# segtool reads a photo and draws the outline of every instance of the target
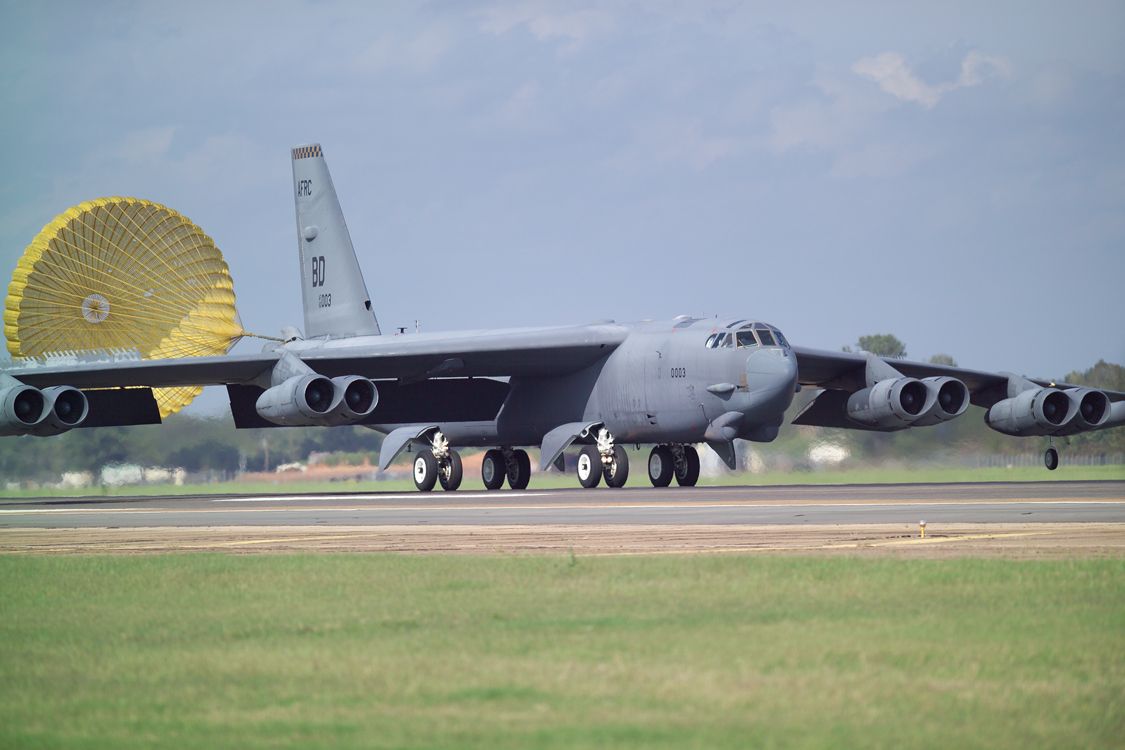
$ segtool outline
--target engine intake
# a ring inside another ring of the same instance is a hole
[[[257,400],[255,408],[262,418],[279,425],[288,426],[305,426],[330,424],[332,411],[338,407],[342,397],[331,380],[321,375],[309,374],[290,377],[278,385],[265,390]]]
[[[338,404],[331,414],[332,424],[351,424],[370,415],[378,404],[379,396],[377,388],[371,380],[358,376],[340,376],[332,379],[333,386],[341,396]]]
[[[1071,421],[1078,411],[1079,405],[1064,392],[1054,388],[1045,387],[1025,390],[1013,397],[998,402],[989,409],[985,416],[985,420],[989,427],[1003,433],[1016,436],[1033,436],[1054,435]]]
[[[20,435],[27,434],[42,424],[48,415],[47,401],[43,391],[23,383],[10,376],[0,373],[0,435]]]
[[[79,426],[85,421],[89,413],[89,406],[87,398],[83,392],[70,386],[53,386],[43,389],[42,393],[45,403],[44,409],[45,413],[43,421],[31,431],[33,435],[42,436],[57,435]]]
[[[961,415],[967,410],[970,401],[968,388],[963,382],[955,378],[942,376],[924,378],[921,382],[926,385],[928,392],[928,408],[913,422],[911,426],[928,426],[951,420]]]
[[[881,379],[872,386],[853,393],[848,399],[846,411],[848,418],[858,423],[886,430],[904,429],[914,423],[928,408],[929,390],[922,381],[912,378]]]

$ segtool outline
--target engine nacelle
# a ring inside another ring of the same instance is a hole
[[[70,386],[52,386],[42,390],[45,403],[45,416],[42,422],[31,430],[31,434],[38,436],[57,435],[79,426],[84,422],[89,412],[88,400],[83,392]]]
[[[1066,393],[1055,388],[1044,387],[1028,389],[1011,398],[1000,401],[991,407],[985,415],[986,424],[993,429],[1003,433],[1015,436],[1042,436],[1055,434],[1072,420],[1080,407]]]
[[[970,402],[969,391],[965,384],[958,379],[950,377],[936,376],[922,379],[928,390],[927,405],[922,414],[913,422],[911,426],[928,426],[951,420],[963,414],[967,409]]]
[[[376,386],[371,380],[358,376],[339,376],[331,380],[337,392],[341,396],[337,405],[329,415],[329,424],[352,424],[370,415],[378,404],[379,395]]]
[[[886,430],[896,430],[908,427],[916,421],[928,407],[929,390],[922,381],[912,378],[881,379],[872,386],[854,393],[848,398],[846,411],[848,418],[858,423]]]
[[[1102,391],[1086,388],[1077,388],[1064,391],[1070,400],[1073,407],[1071,418],[1060,430],[1053,434],[1061,436],[1071,435],[1099,428],[1105,424],[1110,418],[1111,405],[1108,396]]]
[[[255,408],[262,418],[275,424],[286,426],[305,426],[330,424],[332,412],[338,408],[343,395],[327,377],[314,374],[304,374],[291,377],[263,392],[256,401]]]
[[[0,435],[10,436],[27,434],[42,424],[47,416],[46,400],[42,391],[8,377],[6,387],[0,385]]]

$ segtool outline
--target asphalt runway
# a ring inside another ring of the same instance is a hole
[[[1125,523],[1125,481],[1013,483],[740,487],[582,489],[440,493],[329,493],[309,495],[252,495],[16,500],[0,502],[0,530],[25,528],[57,529],[175,527],[240,527],[543,526],[601,527],[619,525],[674,526],[720,526],[916,524],[922,519],[931,524]]]

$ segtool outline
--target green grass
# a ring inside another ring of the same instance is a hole
[[[1087,466],[1062,466],[1052,473],[1041,467],[986,468],[876,466],[809,472],[767,472],[759,474],[740,473],[700,479],[700,485],[775,485],[1014,481],[1125,480],[1125,465]],[[414,492],[415,488],[411,479],[381,481],[358,481],[228,482],[187,485],[145,485],[110,488],[62,489],[49,488],[9,490],[0,489],[0,498],[57,497],[81,495],[120,497],[152,495],[282,493],[295,494],[317,492]],[[529,490],[578,487],[576,477],[552,472],[534,475]],[[650,487],[645,471],[645,455],[632,455],[629,487]],[[483,491],[483,486],[478,475],[465,476],[461,491]]]
[[[505,748],[620,747],[1120,747],[1125,726],[1125,561],[915,561],[696,556],[649,558],[172,555],[137,557],[5,557],[0,567],[0,746],[103,748],[180,747]]]

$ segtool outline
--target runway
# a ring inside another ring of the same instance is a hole
[[[955,523],[1024,523],[1125,522],[1125,482],[1045,482],[926,485],[878,485],[676,488],[470,492],[215,496],[49,499],[0,502],[0,529],[24,527],[54,528],[231,526],[493,525],[738,524],[862,524],[934,522]]]

